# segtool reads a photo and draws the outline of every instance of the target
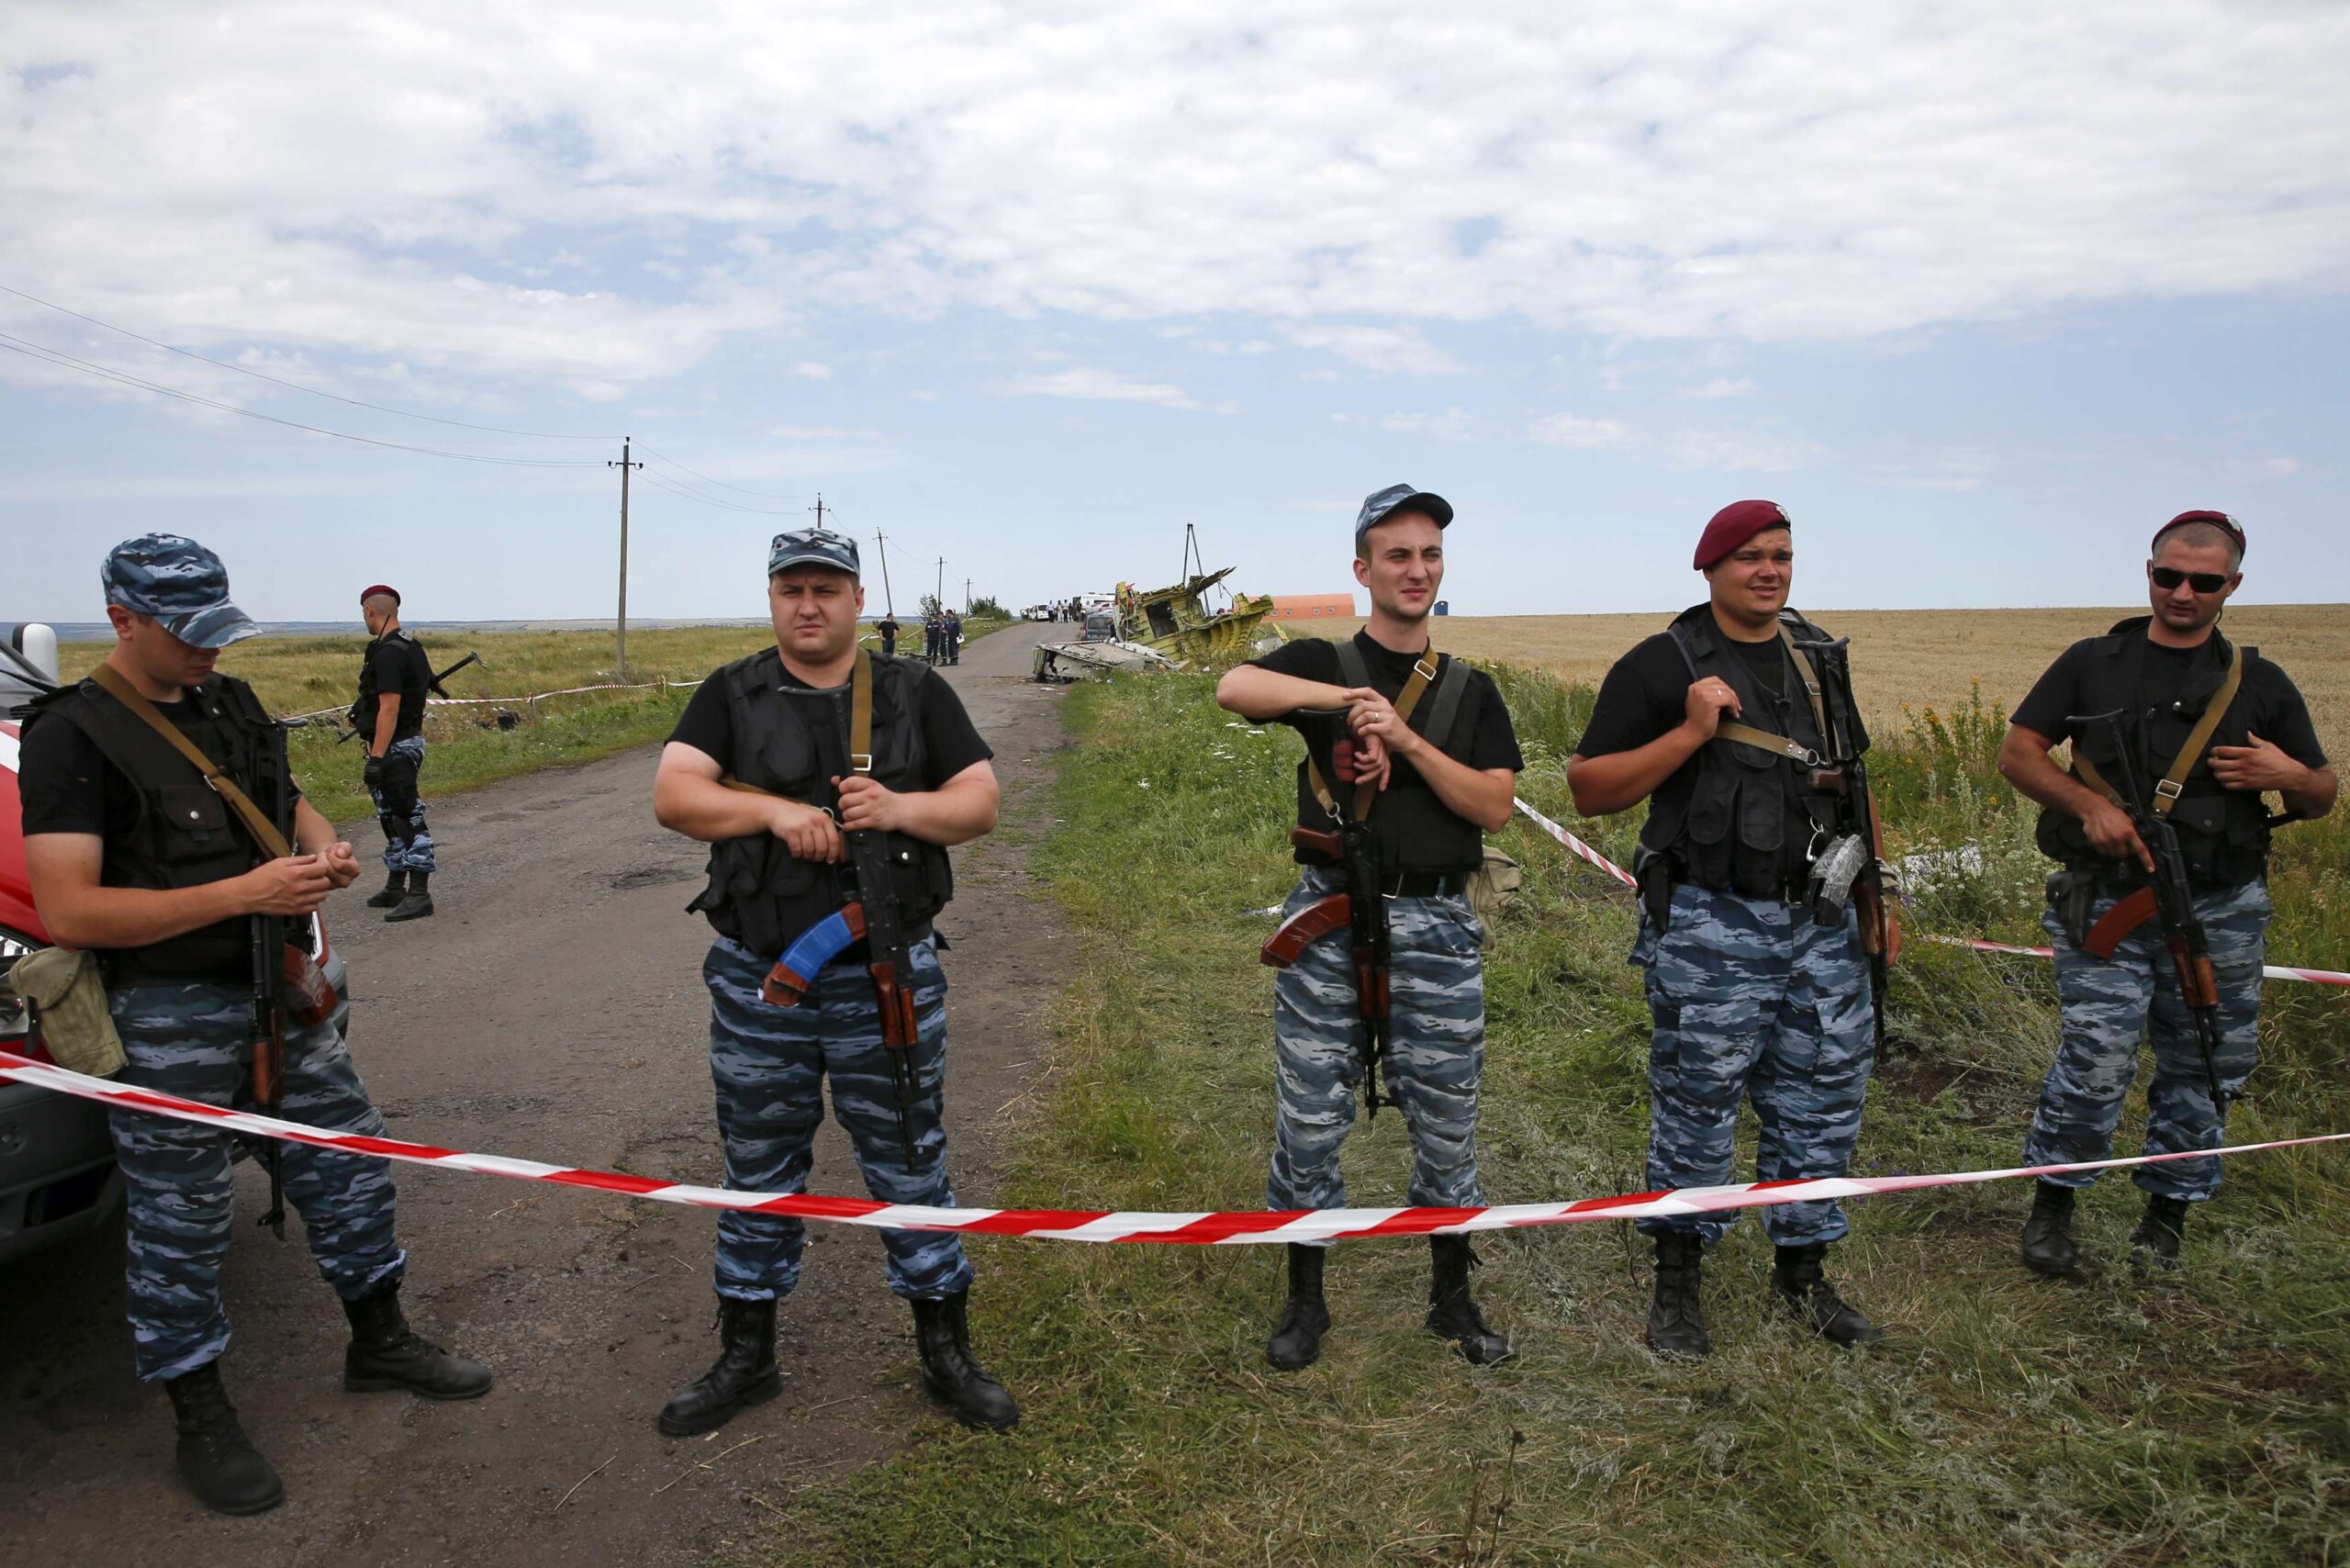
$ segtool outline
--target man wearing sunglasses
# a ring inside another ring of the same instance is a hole
[[[2224,512],[2183,511],[2155,532],[2146,570],[2152,610],[2067,649],[2017,709],[1999,756],[2000,772],[2042,808],[2037,835],[2042,851],[2060,863],[2042,924],[2053,941],[2062,1016],[2061,1038],[2024,1148],[2031,1166],[2107,1159],[2143,1032],[2151,1035],[2154,1055],[2144,1153],[2213,1148],[2221,1142],[2225,1103],[2214,1105],[2208,1082],[2216,1075],[2223,1102],[2235,1098],[2255,1063],[2265,930],[2272,911],[2265,881],[2270,834],[2278,820],[2325,815],[2337,790],[2302,698],[2281,668],[2249,647],[2239,650],[2218,631],[2223,605],[2240,585],[2245,534]],[[2081,757],[2100,776],[2116,767],[2109,731],[2081,729],[2073,719],[2121,711],[2141,778],[2178,780],[2160,787],[2187,865],[2194,905],[2209,941],[2219,1001],[2220,1042],[2209,1075],[2157,921],[2137,925],[2102,959],[2084,946],[2095,924],[2145,881],[2154,860],[2125,812],[2082,774]],[[2220,1183],[2220,1160],[2201,1159],[2142,1167],[2135,1180],[2149,1200],[2131,1243],[2141,1267],[2176,1267],[2188,1205],[2210,1199]],[[2095,1181],[2095,1172],[2041,1179],[2023,1234],[2023,1262],[2042,1274],[2068,1278],[2080,1269],[2070,1225],[2076,1193]],[[2061,770],[2048,754],[2070,740],[2075,765]],[[2263,797],[2271,790],[2282,797],[2286,818],[2272,818]]]

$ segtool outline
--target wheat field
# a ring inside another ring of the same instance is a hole
[[[1978,685],[1984,703],[2010,711],[2064,647],[2143,610],[2073,608],[1983,610],[1807,610],[1818,625],[1852,642],[1855,687],[1872,728],[1888,734],[1902,722],[1902,711],[1947,710],[1968,702]],[[1639,640],[1666,627],[1669,613],[1541,616],[1448,617],[1434,622],[1436,646],[1466,656],[1546,669],[1571,680],[1597,684],[1613,663]],[[2350,605],[2246,606],[2229,612],[2223,625],[2231,639],[2257,647],[2285,668],[2305,696],[2329,756],[2338,759],[2350,745]],[[1361,622],[1328,622],[1326,634],[1349,634]]]

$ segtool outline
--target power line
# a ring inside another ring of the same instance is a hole
[[[762,498],[787,501],[800,501],[808,498],[808,494],[784,495],[751,489],[716,479],[647,448],[648,457],[721,487]]]
[[[750,507],[711,497],[681,487],[649,470],[641,475],[643,481],[673,494],[705,505],[750,514],[768,516],[792,516],[797,514],[789,510]]]
[[[587,468],[601,465],[594,460],[533,459],[464,453],[368,437],[294,420],[147,380],[132,375],[77,358],[25,340],[0,332],[0,348],[62,368],[72,369],[142,390],[286,428],[370,446],[454,460],[493,465],[550,468]]]
[[[164,351],[313,396],[398,417],[484,432],[555,440],[608,441],[609,437],[575,435],[493,426],[420,413],[359,399],[309,386],[231,362],[223,361],[173,345],[29,294],[1,283],[1,292]]]

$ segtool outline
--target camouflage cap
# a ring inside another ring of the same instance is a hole
[[[858,546],[854,539],[827,529],[816,528],[778,533],[772,539],[767,570],[770,576],[793,566],[816,565],[845,572],[854,577],[862,577]]]
[[[1360,510],[1353,532],[1358,544],[1368,531],[1400,511],[1426,515],[1441,529],[1448,528],[1453,518],[1453,509],[1441,496],[1419,490],[1408,484],[1395,484],[1366,498]]]
[[[217,649],[258,633],[262,629],[229,599],[229,577],[218,555],[195,541],[176,534],[152,532],[119,543],[106,554],[100,572],[106,602],[155,618],[169,634],[196,648]]]

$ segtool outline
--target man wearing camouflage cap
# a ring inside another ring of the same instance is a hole
[[[1367,497],[1354,523],[1354,574],[1371,601],[1369,623],[1348,643],[1302,638],[1227,672],[1216,689],[1219,704],[1251,722],[1289,722],[1307,736],[1309,756],[1298,766],[1298,882],[1283,907],[1283,925],[1264,956],[1282,968],[1275,985],[1276,1122],[1266,1202],[1272,1210],[1339,1208],[1348,1204],[1339,1155],[1353,1123],[1358,1085],[1371,1098],[1381,1078],[1411,1137],[1415,1161],[1406,1201],[1415,1206],[1472,1207],[1484,1204],[1475,1157],[1484,1036],[1483,927],[1470,900],[1470,879],[1483,866],[1483,834],[1507,824],[1522,757],[1502,695],[1489,676],[1433,650],[1427,626],[1445,573],[1445,538],[1454,510],[1442,497],[1398,484]],[[1512,1347],[1483,1320],[1469,1280],[1475,1259],[1467,1235],[1432,1235],[1427,1327],[1476,1366],[1508,1360]],[[1322,1285],[1327,1242],[1287,1247],[1287,1299],[1265,1352],[1276,1369],[1298,1372],[1316,1361],[1330,1320]],[[1385,969],[1360,963],[1349,924],[1297,943],[1333,897],[1344,896],[1351,922],[1358,878],[1349,868],[1338,812],[1370,830],[1374,891],[1389,949]]]
[[[1875,1020],[1858,898],[1823,923],[1810,893],[1815,857],[1834,831],[1827,732],[1841,713],[1855,757],[1868,746],[1827,633],[1787,608],[1793,568],[1791,521],[1774,502],[1747,499],[1725,508],[1709,521],[1694,555],[1710,595],[1620,659],[1607,675],[1567,773],[1576,809],[1586,817],[1617,813],[1651,801],[1637,860],[1644,914],[1630,961],[1645,969],[1652,1023],[1649,1185],[1655,1190],[1719,1185],[1730,1181],[1740,1103],[1751,1096],[1759,1124],[1758,1174],[1762,1181],[1841,1177],[1851,1162],[1874,1052]],[[1776,1249],[1773,1291],[1807,1326],[1839,1346],[1873,1344],[1883,1335],[1823,1277],[1822,1256],[1849,1228],[1841,1204],[1821,1201],[1767,1207],[1762,1220]],[[1712,1350],[1699,1303],[1701,1251],[1736,1223],[1736,1213],[1639,1220],[1655,1244],[1656,1280],[1645,1340],[1661,1356],[1696,1361]]]
[[[435,912],[429,883],[437,868],[436,848],[418,784],[428,749],[422,724],[433,676],[426,650],[400,626],[401,595],[388,584],[375,584],[361,591],[363,616],[372,639],[365,655],[350,721],[365,745],[363,781],[376,809],[385,841],[386,885],[365,902],[370,907],[385,909],[386,924],[431,917]]]
[[[942,1122],[947,991],[929,921],[952,897],[948,847],[984,836],[998,822],[998,790],[990,752],[951,687],[921,660],[867,654],[856,642],[864,599],[856,542],[822,528],[776,535],[768,555],[768,599],[777,645],[720,668],[698,688],[663,752],[654,794],[661,824],[711,846],[709,885],[692,903],[717,933],[701,971],[711,996],[711,1055],[729,1188],[781,1194],[805,1191],[825,1078],[870,1193],[890,1204],[954,1206]],[[657,1425],[672,1437],[709,1431],[781,1391],[775,1354],[777,1302],[798,1283],[804,1229],[799,1219],[729,1209],[720,1217],[715,1272],[722,1348],[714,1365],[665,1406]],[[972,1271],[956,1235],[891,1229],[883,1233],[890,1289],[912,1304],[926,1392],[968,1426],[1005,1429],[1019,1418],[1015,1402],[973,1359],[966,1310]],[[895,949],[875,922],[894,917]]]
[[[2107,1159],[2143,1036],[2153,1046],[2144,1153],[2210,1148],[2221,1143],[2226,1112],[2255,1068],[2269,902],[2266,876],[2272,829],[2282,822],[2330,813],[2338,790],[2302,697],[2281,666],[2221,634],[2221,610],[2241,584],[2245,533],[2225,512],[2183,512],[2155,531],[2145,568],[2151,609],[2066,650],[2017,707],[1998,759],[2002,774],[2041,807],[2039,846],[2058,864],[2042,924],[2053,940],[2062,1033],[2023,1150],[2026,1165],[2084,1163]],[[2147,886],[2154,857],[2109,790],[2123,774],[2119,743],[2134,748],[2137,778],[2164,780],[2150,806],[2177,837],[2194,912],[2208,938],[2217,1006],[2217,1047],[2205,1062],[2158,918],[2131,921],[2132,895]],[[2214,1157],[2143,1166],[2135,1177],[2148,1202],[2131,1240],[2133,1263],[2158,1271],[2178,1264],[2188,1209],[2216,1194],[2222,1162]],[[2021,1238],[2022,1262],[2040,1274],[2069,1278],[2082,1268],[2071,1228],[2076,1195],[2098,1179],[2092,1171],[2040,1179]],[[2121,730],[2074,721],[2120,711]],[[2069,740],[2072,766],[2059,769],[2049,752]],[[2263,792],[2276,790],[2289,814],[2271,817]]]
[[[259,630],[231,602],[219,557],[189,539],[156,532],[117,545],[101,572],[116,646],[94,676],[41,700],[22,734],[20,784],[29,881],[45,925],[57,943],[96,953],[127,1062],[121,1081],[219,1106],[249,1103],[257,1033],[256,951],[285,931],[287,956],[307,955],[324,899],[360,874],[352,848],[299,794],[285,762],[282,733],[243,682],[215,671],[218,650]],[[128,1297],[139,1376],[165,1384],[177,1416],[179,1468],[202,1502],[223,1514],[257,1513],[283,1499],[281,1480],[243,1433],[217,1370],[230,1336],[218,1285],[231,1226],[230,1138],[218,1128],[116,1109],[109,1121],[128,1191]],[[422,1340],[407,1327],[397,1298],[407,1259],[395,1236],[393,1185],[383,1161],[289,1143],[282,1150],[283,1181],[319,1271],[342,1300],[352,1327],[343,1385],[355,1393],[403,1388],[437,1400],[477,1397],[490,1387],[489,1372]],[[285,1023],[282,1115],[311,1126],[378,1137],[386,1132],[332,1022]],[[291,824],[289,855],[265,853],[232,805],[246,799],[258,815]],[[179,748],[185,744],[219,770],[217,781]]]

